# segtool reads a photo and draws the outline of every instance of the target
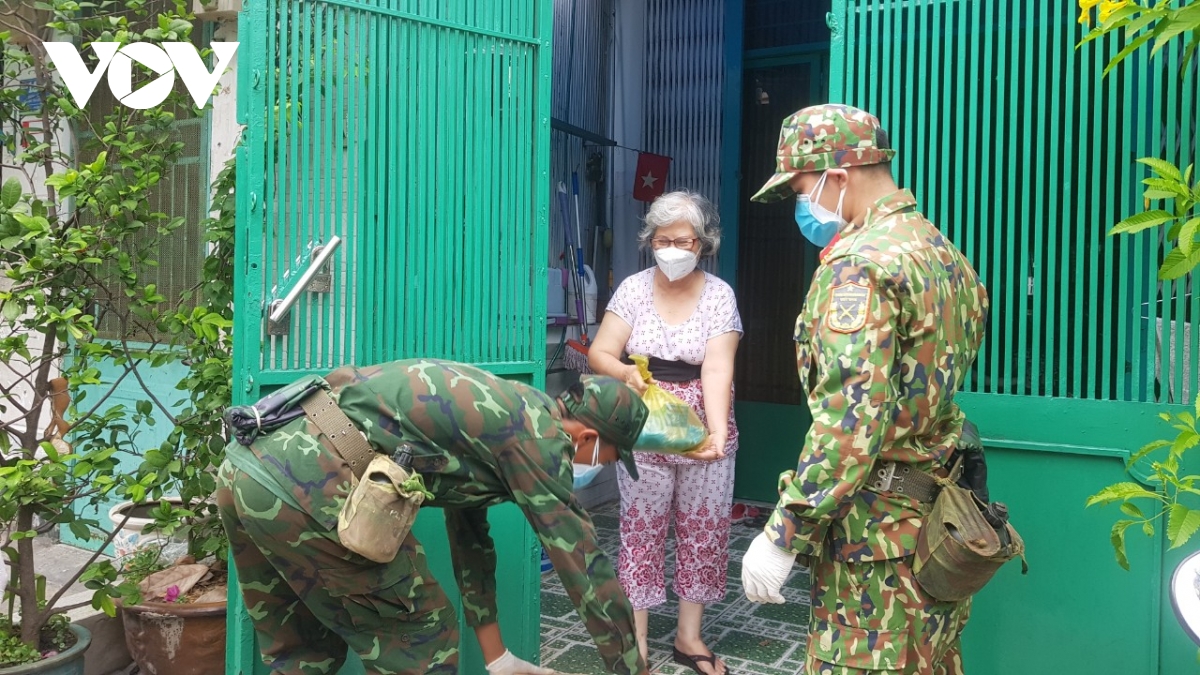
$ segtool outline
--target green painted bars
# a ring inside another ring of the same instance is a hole
[[[548,243],[551,1],[545,0],[434,1],[430,0],[246,0],[239,18],[238,118],[246,126],[238,153],[238,210],[235,345],[238,402],[253,401],[270,389],[311,372],[322,373],[349,362],[364,364],[412,356],[444,357],[480,364],[498,373],[540,385],[545,377],[545,272]],[[537,657],[539,616],[536,542],[515,509],[498,508],[491,517],[506,582],[500,599],[508,642],[522,657]],[[274,330],[269,328],[266,314],[306,270],[314,248],[336,237],[342,241]],[[456,596],[438,512],[424,513],[416,528],[449,595]],[[257,659],[243,612],[232,612],[229,672],[251,672]],[[464,639],[463,673],[483,670],[472,635]]]
[[[1165,595],[1164,584],[1183,551],[1168,551],[1161,534],[1129,538],[1132,572],[1117,568],[1108,539],[1117,509],[1084,509],[1085,498],[1106,484],[1128,479],[1124,461],[1140,445],[1169,433],[1156,414],[1197,397],[1200,371],[1200,277],[1160,284],[1154,277],[1167,248],[1158,232],[1108,238],[1108,227],[1141,208],[1142,155],[1187,164],[1197,157],[1197,64],[1181,77],[1180,49],[1165,48],[1153,61],[1140,53],[1103,80],[1100,71],[1121,46],[1112,37],[1075,49],[1086,29],[1077,23],[1077,3],[1025,0],[834,0],[831,20],[831,97],[878,113],[899,151],[894,168],[900,183],[914,190],[926,214],[970,256],[988,286],[992,304],[988,335],[966,390],[957,399],[983,432],[989,447],[989,480],[994,497],[1007,502],[1027,545],[1031,572],[1026,578],[1010,565],[976,599],[964,642],[965,669],[975,675],[1070,675],[1100,672],[1161,675],[1195,671],[1195,646],[1181,633]]]
[[[993,302],[988,340],[975,368],[969,390],[978,393],[1116,401],[1194,402],[1200,380],[1199,277],[1158,284],[1154,273],[1166,252],[1157,231],[1136,236],[1106,237],[1108,227],[1140,208],[1140,180],[1148,174],[1133,159],[1150,155],[1186,164],[1196,156],[1196,69],[1180,78],[1180,44],[1152,60],[1136,55],[1103,81],[1099,72],[1120,46],[1111,38],[1074,49],[1088,29],[1078,24],[1075,3],[986,0],[845,0],[833,50],[834,73],[831,85],[842,99],[877,113],[899,150],[894,169],[901,183],[915,191],[925,211],[973,260],[988,286]]]

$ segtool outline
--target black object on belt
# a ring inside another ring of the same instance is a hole
[[[648,357],[648,366],[652,377],[656,380],[666,382],[686,382],[701,378],[701,366],[680,361],[666,360],[655,357]],[[633,362],[626,357],[623,361],[632,366]]]

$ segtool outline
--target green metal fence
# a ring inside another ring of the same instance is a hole
[[[480,364],[500,374],[540,384],[544,376],[545,276],[547,237],[551,3],[545,0],[427,2],[423,0],[246,0],[240,17],[239,118],[246,126],[238,157],[238,248],[234,363],[240,403],[306,373],[322,373],[347,363],[364,364],[411,356],[445,357]],[[491,519],[507,584],[500,591],[508,641],[527,658],[536,657],[538,622],[536,543],[516,509],[492,509]],[[455,596],[438,513],[423,514],[417,529],[449,594]],[[229,672],[249,671],[254,660],[247,626],[234,620]],[[464,641],[463,673],[482,670],[472,636]]]
[[[1009,395],[1103,400],[1184,402],[1195,399],[1200,369],[1200,336],[1196,331],[1200,276],[1159,285],[1154,273],[1167,251],[1157,232],[1122,238],[1105,237],[1106,228],[1139,209],[1145,169],[1133,163],[1136,157],[1155,156],[1186,163],[1196,156],[1196,64],[1180,77],[1181,44],[1151,60],[1137,55],[1103,81],[1100,70],[1120,46],[1113,37],[1074,49],[1088,29],[1077,22],[1075,3],[938,0],[848,0],[833,57],[838,60],[833,80],[845,100],[877,113],[900,151],[894,166],[900,180],[916,192],[925,211],[974,261],[991,293],[992,309],[987,342],[973,374],[970,391]]]
[[[1075,49],[1086,29],[1077,23],[1076,3],[1036,0],[835,0],[832,13],[831,97],[878,113],[898,150],[894,168],[901,184],[914,190],[926,214],[959,245],[981,273],[992,300],[988,335],[967,390],[957,399],[987,437],[992,494],[1008,503],[1029,549],[1030,575],[1024,578],[1010,565],[974,601],[971,623],[964,637],[966,669],[976,675],[1023,673],[1053,675],[1101,672],[1153,675],[1196,671],[1195,649],[1173,618],[1164,585],[1181,552],[1168,551],[1161,535],[1131,538],[1131,573],[1116,567],[1108,541],[1116,510],[1084,509],[1085,498],[1107,483],[1128,479],[1124,462],[1132,450],[1171,431],[1158,423],[1156,413],[1197,396],[1200,361],[1200,279],[1158,284],[1154,274],[1168,248],[1157,231],[1115,239],[1104,234],[1111,225],[1141,208],[1142,155],[1187,164],[1197,156],[1197,66],[1181,74],[1180,52],[1167,47],[1153,61],[1139,54],[1103,81],[1099,73],[1120,46],[1113,38]]]

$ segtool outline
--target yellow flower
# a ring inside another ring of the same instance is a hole
[[[1078,0],[1080,11],[1078,22],[1082,24],[1088,24],[1090,21],[1090,10],[1100,4],[1101,4],[1102,0]]]
[[[1100,4],[1098,18],[1101,23],[1105,22],[1112,14],[1121,8],[1132,4],[1132,0],[1103,0]]]

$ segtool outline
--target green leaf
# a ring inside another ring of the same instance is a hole
[[[1115,522],[1111,532],[1110,540],[1113,547],[1118,564],[1125,570],[1129,570],[1129,565],[1126,553],[1125,538],[1127,528],[1136,522],[1128,519]]]
[[[1120,506],[1121,511],[1130,517],[1138,519],[1144,519],[1145,517],[1142,511],[1134,503],[1126,502]]]
[[[0,188],[0,204],[6,210],[12,208],[19,200],[22,193],[22,187],[20,181],[15,177],[10,177]]]
[[[1170,549],[1177,548],[1187,542],[1200,528],[1200,510],[1190,509],[1176,502],[1170,509],[1167,531],[1168,538],[1171,543]]]
[[[1200,249],[1194,250],[1186,256],[1181,249],[1177,248],[1171,251],[1165,256],[1164,261],[1158,272],[1159,280],[1173,280],[1183,276],[1200,264]]]
[[[1118,64],[1135,51],[1150,40],[1154,36],[1153,32],[1147,32],[1132,41],[1128,44],[1109,61],[1102,73],[1102,78],[1107,76]]]
[[[69,528],[73,535],[78,539],[86,541],[90,539],[91,535],[89,527],[83,521],[74,521],[70,523]]]
[[[1185,256],[1190,255],[1197,244],[1196,239],[1198,234],[1200,234],[1200,217],[1195,217],[1185,222],[1178,236],[1178,244],[1179,248]]]
[[[1137,162],[1145,165],[1149,167],[1164,178],[1170,179],[1176,182],[1181,182],[1183,179],[1183,175],[1179,168],[1170,162],[1159,158],[1146,157],[1137,159]]]
[[[1144,446],[1127,459],[1127,465],[1131,465],[1140,460],[1155,450],[1172,445],[1170,441],[1160,439],[1149,443]]]
[[[1157,226],[1174,219],[1174,215],[1166,211],[1158,209],[1135,214],[1119,222],[1109,230],[1108,235],[1123,233],[1129,234],[1139,232],[1146,229]]]
[[[1190,431],[1185,432],[1181,432],[1173,444],[1171,451],[1172,455],[1179,456],[1184,452],[1200,443],[1200,434]]]
[[[1159,499],[1158,493],[1147,490],[1142,485],[1132,482],[1122,482],[1107,486],[1087,499],[1086,506],[1090,506],[1140,498]]]

